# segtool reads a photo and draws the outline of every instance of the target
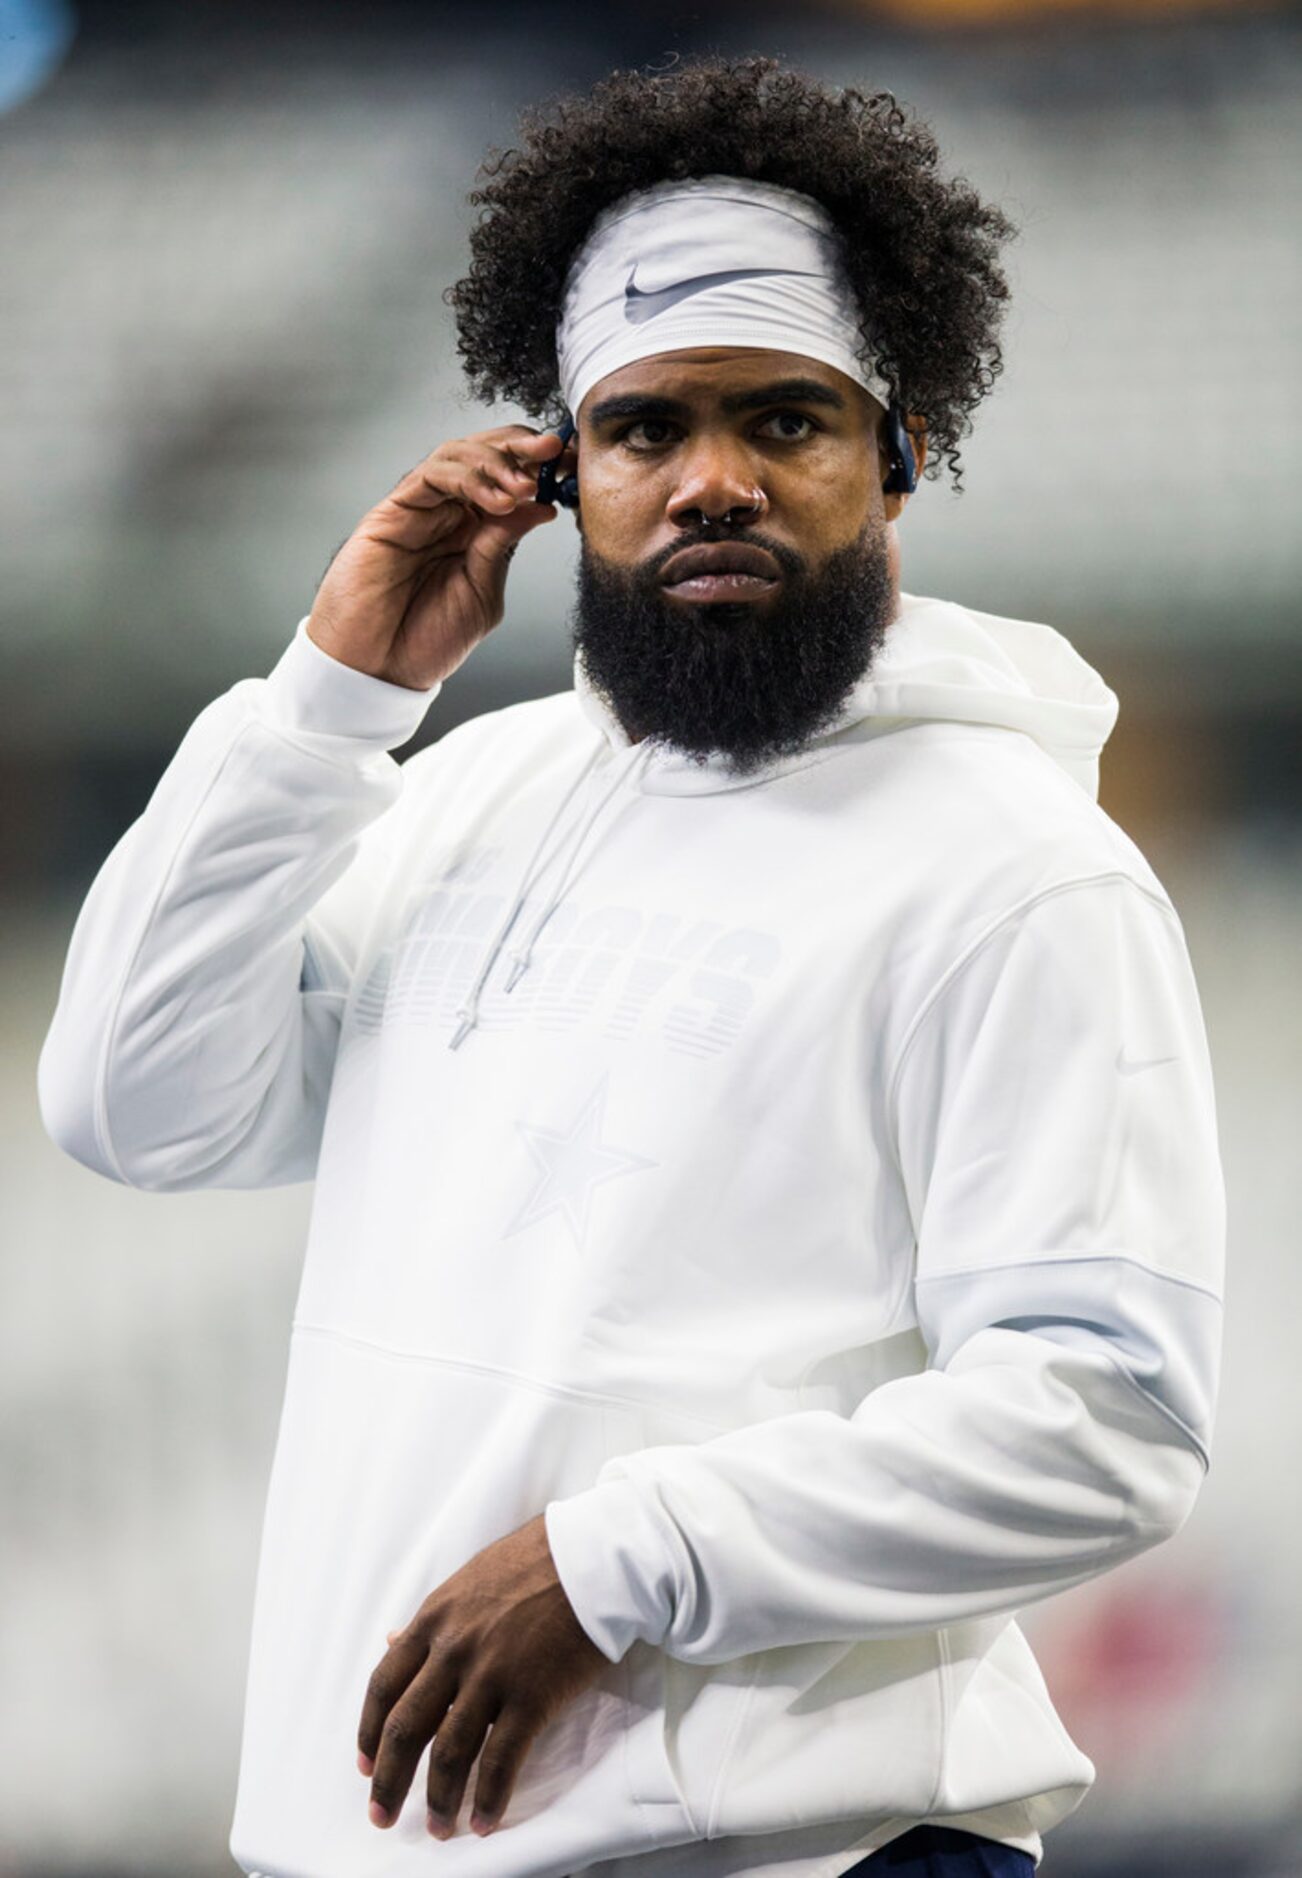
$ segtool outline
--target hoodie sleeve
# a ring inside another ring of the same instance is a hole
[[[252,1188],[306,1181],[314,1174],[344,1000],[375,887],[386,865],[386,814],[402,792],[402,771],[388,752],[412,736],[441,685],[420,692],[375,679],[330,657],[307,636],[305,618],[269,677],[242,680],[203,710],[190,728],[141,815],[102,863],[74,926],[55,1013],[39,1059],[38,1092],[44,1126],[55,1142],[80,1163],[120,1183],[165,1192],[204,1187]]]
[[[1175,1533],[1189,1513],[1205,1470],[1218,1373],[1225,1206],[1206,1036],[1183,932],[1171,906],[1127,876],[1064,883],[998,921],[952,966],[909,1027],[889,1087],[898,1161],[915,1229],[914,1310],[929,1353],[925,1371],[877,1387],[846,1417],[824,1409],[776,1417],[701,1443],[654,1447],[608,1460],[589,1491],[546,1506],[546,1526],[559,1577],[586,1632],[612,1661],[640,1638],[685,1661],[709,1664],[784,1644],[885,1638],[1015,1609],[1088,1579]]]

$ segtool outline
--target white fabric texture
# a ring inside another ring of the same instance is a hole
[[[269,678],[246,678],[199,714],[142,815],[106,859],[78,917],[38,1077],[46,1129],[85,1166],[152,1192],[317,1181],[259,1567],[232,1853],[243,1870],[288,1878],[479,1878],[832,1878],[922,1818],[1030,1849],[1082,1799],[1094,1772],[1060,1723],[1015,1613],[1167,1539],[1185,1520],[1204,1474],[1216,1395],[1225,1217],[1210,1058],[1179,916],[1141,852],[1096,803],[1098,756],[1118,710],[1114,693],[1053,629],[905,594],[883,650],[834,725],[805,751],[747,779],[629,740],[577,665],[574,689],[469,720],[399,768],[387,752],[411,735],[428,700],[335,664],[299,630]],[[423,1767],[396,1827],[374,1831],[353,1757],[361,1700],[387,1631],[479,1550],[540,1512],[573,1609],[610,1668],[536,1740],[498,1833],[431,1844],[423,1829]]]
[[[888,408],[891,390],[885,379],[861,362],[860,315],[840,262],[840,240],[825,209],[808,195],[728,175],[657,184],[613,204],[597,218],[568,272],[556,337],[560,379],[566,406],[576,419],[587,393],[610,373],[646,357],[697,346],[744,347],[800,353],[838,369]]]

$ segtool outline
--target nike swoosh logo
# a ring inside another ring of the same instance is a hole
[[[805,270],[743,268],[709,273],[658,290],[645,290],[635,286],[635,269],[630,273],[625,289],[625,317],[628,322],[636,324],[644,323],[689,297],[730,280],[769,277],[775,275],[793,275],[809,277]]]
[[[1124,1045],[1117,1054],[1116,1067],[1121,1075],[1132,1075],[1146,1069],[1177,1061],[1177,1056],[1170,1056],[1147,1059],[1132,1059],[1126,1057]]]

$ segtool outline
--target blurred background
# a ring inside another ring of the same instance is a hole
[[[1292,1454],[1302,1396],[1293,1344],[1302,1298],[1296,1246],[1302,1125],[1302,747],[1300,289],[1302,22],[1295,7],[1149,0],[713,0],[706,6],[372,0],[364,7],[269,0],[0,0],[0,1282],[0,1878],[225,1873],[256,1552],[311,1190],[157,1197],[117,1188],[62,1157],[41,1132],[34,1071],[79,900],[203,705],[238,679],[270,670],[353,523],[440,439],[520,416],[467,398],[441,293],[466,268],[467,194],[486,148],[511,144],[519,108],[625,67],[698,51],[774,52],[834,83],[892,90],[933,124],[945,161],[1017,221],[1004,373],[964,447],[965,493],[923,483],[902,524],[903,587],[1057,625],[1120,694],[1121,718],[1102,760],[1102,802],[1154,863],[1184,919],[1211,1037],[1230,1210],[1231,1281],[1222,1404],[1212,1474],[1189,1526],[1160,1551],[1025,1616],[1067,1724],[1100,1769],[1095,1793],[1047,1842],[1051,1878],[1302,1874],[1302,1506]],[[409,752],[471,714],[568,687],[573,528],[566,517],[528,539],[514,565],[507,621],[446,686]]]

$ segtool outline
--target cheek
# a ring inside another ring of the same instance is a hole
[[[871,472],[875,464],[857,451],[808,467],[803,473],[771,481],[770,498],[775,512],[784,514],[805,538],[833,548],[854,539],[882,508],[881,492]]]
[[[609,474],[596,469],[586,477],[579,473],[584,538],[595,551],[609,559],[628,561],[639,557],[663,516],[665,499],[650,476],[634,478]]]

